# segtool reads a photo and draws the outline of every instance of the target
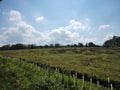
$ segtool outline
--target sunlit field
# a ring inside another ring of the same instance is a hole
[[[51,48],[35,49],[17,50],[10,50],[0,51],[0,54],[3,56],[8,56],[12,58],[20,59],[25,61],[30,62],[30,61],[34,63],[45,65],[49,67],[59,68],[60,70],[68,72],[76,72],[79,74],[84,76],[85,75],[87,79],[94,78],[98,78],[94,80],[98,81],[96,80],[101,80],[106,81],[106,82],[110,80],[111,83],[115,81],[118,82],[117,87],[119,86],[120,78],[120,49],[118,48],[101,48],[103,47],[95,48],[88,48],[82,47],[84,48]],[[78,75],[77,77],[79,77]],[[110,85],[109,86],[110,88]]]
[[[104,87],[99,84],[99,81],[97,84],[93,84],[91,78],[90,82],[86,82],[84,79],[84,77],[81,79],[76,79],[78,78],[74,75],[75,76],[71,76],[71,74],[68,75],[62,74],[56,69],[55,71],[50,69],[51,68],[42,68],[31,63],[27,63],[27,62],[20,59],[11,58],[7,57],[0,56],[0,63],[1,61],[0,68],[0,88],[3,90],[104,90],[108,89]]]

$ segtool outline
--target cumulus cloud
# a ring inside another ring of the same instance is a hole
[[[12,44],[16,43],[33,44],[42,45],[54,43],[69,44],[81,42],[83,43],[90,42],[90,41],[95,42],[96,40],[96,38],[85,37],[81,36],[82,31],[87,30],[89,26],[86,22],[86,24],[81,23],[83,22],[77,21],[73,19],[69,21],[68,25],[67,25],[63,27],[59,27],[55,29],[51,30],[48,31],[50,32],[41,32],[35,29],[34,27],[23,20],[22,15],[19,11],[13,10],[12,9],[9,13],[9,20],[13,25],[10,27],[6,28],[6,29],[2,34],[1,36],[0,34],[0,41],[1,39],[0,43],[3,44]],[[45,18],[43,17],[40,17],[36,18],[36,21],[41,21]]]
[[[51,38],[50,43],[55,43],[55,42],[58,42],[62,44],[67,44],[67,43],[71,43],[73,41],[72,39],[74,39],[72,37],[74,35],[75,32],[72,33],[71,31],[67,30],[66,29],[62,27],[62,28],[61,27],[57,29],[55,29],[53,30],[49,33],[49,36]],[[72,38],[72,39],[71,38]]]
[[[9,19],[13,25],[14,26],[12,26],[8,28],[7,29],[1,36],[0,34],[1,42],[2,44],[4,40],[5,41],[7,42],[5,43],[12,43],[10,44],[17,43],[28,43],[35,44],[33,43],[38,44],[40,43],[38,42],[43,42],[44,35],[40,32],[38,31],[32,26],[27,23],[23,20],[22,21],[22,16],[20,12],[19,11],[11,10],[9,13]]]
[[[65,27],[67,28],[65,29],[70,29],[77,30],[83,27],[81,23],[82,22],[79,22],[74,20],[70,20],[69,25]]]
[[[40,23],[44,21],[46,19],[42,16],[38,16],[40,17],[37,17],[36,16],[35,21]]]
[[[101,25],[99,26],[99,30],[103,30],[111,26],[107,24],[105,25]]]
[[[79,21],[77,21],[73,19],[69,21],[69,25],[65,27],[66,29],[73,30],[82,30],[80,31],[87,29],[88,28],[88,24],[84,24]]]
[[[10,15],[9,20],[12,21],[21,21],[22,17],[21,13],[20,12],[15,10],[11,10],[9,14]]]
[[[52,30],[51,31],[49,34],[50,39],[51,37],[51,42],[53,43],[58,42],[62,44],[65,44],[76,43],[80,42],[84,43],[92,41],[95,42],[96,39],[95,38],[85,37],[84,37],[81,35],[82,31],[87,30],[88,29],[88,25],[86,24],[84,24],[78,21],[71,19],[73,20],[70,20],[68,25],[63,27],[60,27],[56,29]]]

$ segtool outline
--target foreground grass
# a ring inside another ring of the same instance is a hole
[[[3,90],[107,90],[107,88],[103,87],[98,84],[96,85],[91,82],[89,83],[84,81],[84,79],[82,80],[76,78],[76,76],[66,75],[59,73],[59,71],[53,71],[49,69],[50,68],[44,69],[39,67],[34,64],[30,63],[27,63],[27,62],[20,59],[11,58],[7,57],[0,56],[0,89]]]
[[[85,73],[89,75],[90,76],[96,76],[98,78],[102,79],[107,80],[108,76],[111,80],[117,81],[120,81],[120,49],[118,48],[53,48],[49,49],[49,48],[47,49],[40,49],[22,50],[16,50],[0,51],[0,54],[14,57],[18,58],[22,58],[28,60],[36,61],[41,63],[56,67],[59,67],[66,70],[73,70],[79,72],[83,74]]]

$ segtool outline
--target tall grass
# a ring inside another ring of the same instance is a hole
[[[0,68],[0,77],[1,75],[0,82],[0,88],[3,90],[98,90],[98,85],[92,83],[92,78],[89,83],[84,80],[84,75],[82,80],[78,79],[77,78],[77,74],[76,74],[72,76],[71,74],[67,75],[60,73],[58,69],[54,70],[51,70],[51,69],[47,67],[46,69],[40,67],[36,65],[38,64],[33,63],[29,63],[21,59],[18,59],[6,57],[0,56],[0,63],[1,61]],[[105,90],[108,88],[103,87],[99,85],[99,90]]]

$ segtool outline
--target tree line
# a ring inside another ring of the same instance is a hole
[[[101,47],[98,45],[96,45],[92,42],[88,42],[90,43],[86,43],[86,45],[84,45],[81,43],[76,44],[72,44],[62,45],[58,43],[55,44],[43,45],[38,46],[34,44],[21,44],[21,43],[10,45],[11,44],[3,45],[4,46],[0,47],[0,50],[11,50],[24,49],[29,49],[42,48],[54,48],[67,47]]]
[[[4,45],[0,47],[0,50],[9,50],[24,49],[28,49],[43,48],[52,48],[67,47],[120,47],[120,37],[116,36],[113,36],[113,38],[105,41],[103,45],[99,46],[101,45],[97,45],[92,42],[87,43],[84,45],[83,43],[73,44],[62,45],[58,43],[54,44],[39,46],[38,46],[34,44],[20,44],[22,43],[12,45],[8,44],[9,45]]]

